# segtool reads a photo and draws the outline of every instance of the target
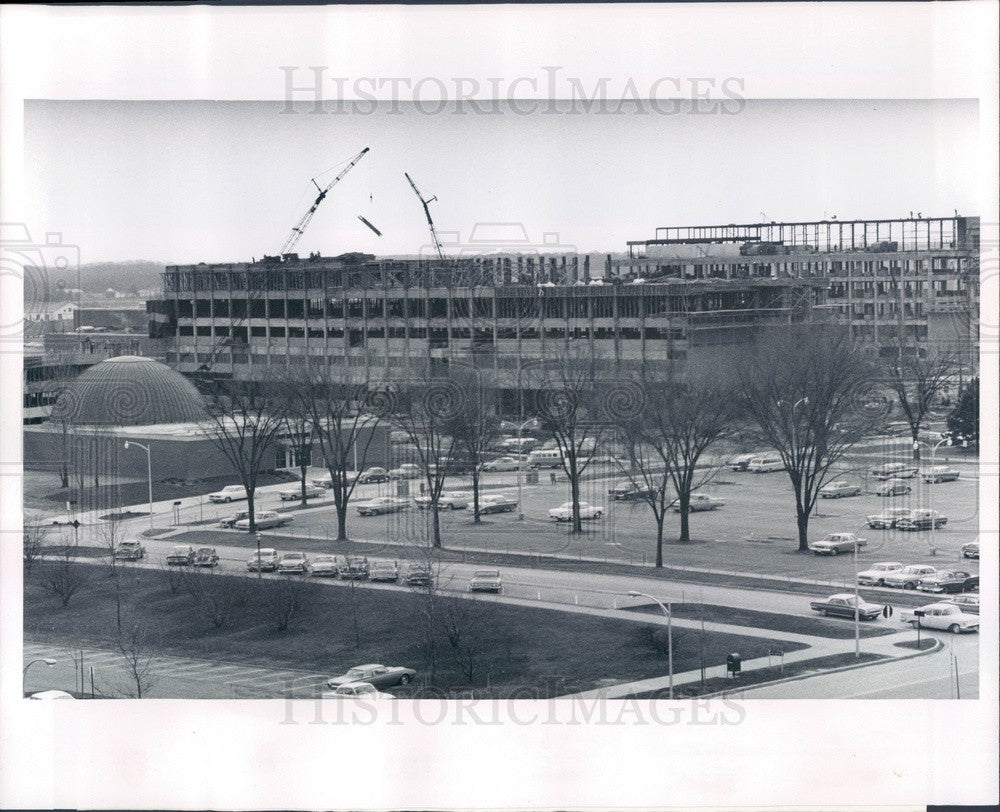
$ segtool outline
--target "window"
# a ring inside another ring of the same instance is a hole
[[[296,327],[290,326],[287,332],[289,338],[304,338],[305,332],[304,328],[300,327]]]
[[[284,300],[278,299],[268,299],[268,318],[285,318],[285,304]]]
[[[297,299],[289,299],[287,303],[287,318],[292,319],[301,319],[305,317],[305,306],[303,300]]]
[[[217,317],[228,317],[230,309],[230,301],[227,299],[219,299],[214,301],[213,305],[214,309],[214,315]]]
[[[197,336],[212,336],[212,330],[211,326],[207,325],[199,325],[197,328]]]
[[[285,332],[285,328],[282,326],[270,326],[270,338],[284,338],[286,333]]]

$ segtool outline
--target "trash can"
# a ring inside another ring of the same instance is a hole
[[[533,485],[537,485],[539,481],[539,473],[535,470],[531,470],[526,473],[525,478],[526,484]]]
[[[401,480],[396,482],[396,497],[405,497],[409,496],[410,488],[410,484],[408,480]]]

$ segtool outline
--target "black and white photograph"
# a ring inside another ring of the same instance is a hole
[[[704,808],[863,805],[867,808],[996,803],[997,764],[997,5],[971,4],[658,4],[627,6],[260,6],[4,7],[2,200],[3,528],[1,804],[21,808]]]

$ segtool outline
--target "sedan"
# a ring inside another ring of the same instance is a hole
[[[827,484],[819,490],[819,496],[823,498],[837,498],[855,496],[860,495],[862,491],[861,486],[844,481],[835,481]]]
[[[975,559],[979,559],[980,555],[980,547],[979,542],[971,542],[963,545],[961,551],[964,558]]]
[[[924,473],[922,477],[926,483],[935,484],[945,482],[957,481],[960,477],[960,470],[947,466],[935,466]]]
[[[634,501],[645,500],[653,497],[654,493],[652,489],[647,487],[641,487],[634,483],[627,482],[620,483],[609,489],[608,494],[613,501]]]
[[[469,592],[476,592],[483,591],[485,592],[502,593],[502,583],[500,571],[495,569],[476,570],[473,576],[469,583]]]
[[[304,489],[301,487],[280,491],[279,496],[282,501],[290,501],[301,500],[304,494],[306,499],[322,497],[325,493],[324,487],[313,485],[307,485]]]
[[[197,550],[195,557],[194,565],[200,567],[207,567],[211,568],[217,566],[219,562],[219,557],[214,547],[202,547]]]
[[[376,484],[388,481],[390,477],[386,469],[379,467],[370,467],[361,473],[358,479],[358,484]]]
[[[401,497],[379,497],[360,503],[356,506],[361,516],[372,516],[397,512],[405,509],[409,504],[409,499]]]
[[[889,497],[904,495],[911,493],[912,489],[909,484],[900,479],[890,479],[883,482],[876,487],[875,492],[878,496]]]
[[[908,565],[901,570],[887,574],[884,578],[884,586],[914,590],[921,579],[925,578],[933,574],[936,570],[934,567],[926,565]]]
[[[406,685],[415,677],[416,673],[415,669],[397,666],[386,666],[379,664],[366,664],[349,669],[344,675],[329,678],[326,684],[330,689],[335,690],[340,686],[360,682],[366,682],[378,688],[402,685]]]
[[[853,552],[856,544],[859,547],[867,545],[867,539],[857,537],[854,533],[830,533],[820,540],[810,545],[810,549],[817,555],[828,555],[835,556],[842,552]]]
[[[325,692],[321,695],[323,699],[336,699],[340,700],[347,699],[382,700],[391,700],[396,698],[391,694],[378,691],[376,687],[370,683],[364,682],[357,682],[340,685],[334,692]]]
[[[223,488],[219,491],[207,495],[209,501],[217,503],[229,503],[233,501],[247,499],[246,489],[240,485],[230,485]]]
[[[407,463],[401,465],[397,468],[390,470],[388,473],[389,478],[394,480],[403,479],[418,479],[421,475],[420,468],[415,464]]]
[[[115,561],[138,561],[144,558],[145,554],[145,549],[139,541],[121,541],[114,550],[113,557]]]
[[[760,452],[755,453],[741,454],[729,460],[726,464],[732,471],[737,472],[747,471],[750,462],[760,456]]]
[[[725,505],[724,500],[707,494],[695,493],[691,493],[689,503],[689,511],[692,512],[712,510],[717,509]],[[670,507],[677,513],[681,513],[681,508],[679,500],[675,500],[670,503]]]
[[[513,512],[517,507],[518,503],[516,498],[505,494],[488,494],[480,497],[479,509],[480,515],[487,515],[505,512]],[[474,512],[475,508],[474,504],[469,504],[466,511]]]
[[[880,514],[870,515],[867,518],[869,527],[873,529],[890,529],[896,526],[899,519],[909,517],[911,510],[906,508],[891,508],[883,510]]]
[[[521,461],[507,455],[491,461],[487,462],[482,465],[483,472],[502,472],[517,471],[521,466]]]
[[[259,552],[255,552],[248,560],[246,564],[248,571],[254,572],[256,571],[263,572],[267,571],[272,572],[276,570],[280,559],[278,552],[272,548],[261,548]]]
[[[871,474],[875,479],[886,480],[897,478],[905,479],[915,477],[919,470],[914,466],[903,463],[888,463],[872,470]]]
[[[909,516],[901,518],[896,522],[896,529],[904,531],[915,531],[935,529],[939,529],[947,524],[948,518],[933,510],[925,509],[917,509],[912,511]]]
[[[255,530],[269,529],[283,526],[290,524],[294,521],[293,517],[281,514],[275,511],[264,511],[255,515]],[[239,530],[250,530],[250,519],[248,517],[235,522],[235,528]]]
[[[560,507],[548,510],[549,516],[557,522],[572,521],[573,517],[573,502],[565,502]],[[604,508],[599,506],[593,506],[585,502],[579,502],[579,515],[582,520],[597,520],[602,518],[604,514]]]
[[[884,607],[869,603],[861,599],[857,599],[850,593],[841,593],[830,596],[824,600],[814,601],[810,604],[812,609],[819,612],[824,616],[839,616],[853,619],[857,616],[860,620],[872,620],[881,615]]]
[[[228,528],[233,528],[240,521],[249,518],[249,511],[240,511],[232,515],[221,519],[219,523],[221,527]]]
[[[189,545],[180,545],[172,548],[166,559],[168,565],[187,566],[193,564],[195,559],[195,551],[193,547]]]
[[[901,622],[928,629],[944,630],[957,634],[963,632],[979,632],[979,616],[966,613],[958,606],[952,603],[941,602],[925,606],[919,609],[907,610],[900,613]]]
[[[369,575],[369,581],[376,582],[385,582],[394,583],[398,582],[400,575],[398,564],[396,562],[380,561],[370,564]]]
[[[952,604],[957,606],[965,613],[978,615],[980,612],[980,598],[975,595],[959,595],[942,602]]]
[[[885,576],[890,573],[898,572],[903,569],[903,564],[898,562],[882,562],[874,564],[868,569],[857,574],[857,580],[859,585],[885,586]]]
[[[285,554],[278,563],[277,570],[278,574],[305,574],[309,572],[309,561],[303,552],[291,552]]]
[[[967,572],[955,570],[938,571],[919,580],[916,588],[921,591],[935,593],[960,593],[978,587],[979,581],[979,576],[974,576]]]
[[[339,573],[339,566],[336,556],[323,554],[315,557],[311,563],[311,573],[313,577],[337,577]]]
[[[464,510],[472,500],[473,496],[470,492],[465,492],[455,491],[449,492],[441,492],[437,501],[437,509]],[[423,495],[414,498],[414,502],[419,509],[425,510],[430,508],[432,501],[430,496]]]

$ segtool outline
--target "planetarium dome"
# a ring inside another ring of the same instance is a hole
[[[162,363],[149,358],[136,356],[121,356],[100,362],[84,371],[62,391],[53,407],[52,417],[75,425],[132,426],[193,422],[202,420],[205,415],[203,398],[191,382]]]

